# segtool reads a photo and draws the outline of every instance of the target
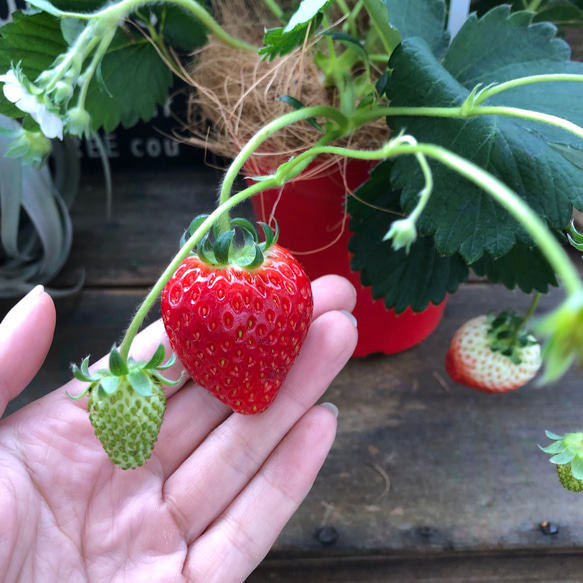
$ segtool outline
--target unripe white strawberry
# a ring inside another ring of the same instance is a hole
[[[469,320],[455,333],[446,356],[445,367],[450,377],[456,382],[475,389],[491,393],[499,393],[514,390],[524,385],[534,377],[540,368],[542,362],[540,345],[534,336],[521,330],[522,318],[519,314],[503,312],[496,317],[483,315]]]

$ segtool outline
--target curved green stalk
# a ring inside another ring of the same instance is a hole
[[[528,76],[515,79],[485,88],[477,93],[475,102],[477,106],[487,99],[506,90],[535,83],[544,82],[559,82],[563,81],[576,82],[583,82],[583,75],[575,74],[562,74],[544,74]]]
[[[123,0],[91,13],[82,13],[59,10],[46,0],[32,0],[31,4],[55,16],[62,18],[74,18],[84,20],[99,20],[103,22],[105,28],[116,28],[121,21],[141,6],[148,4],[154,4],[158,0]],[[259,48],[229,35],[216,21],[206,9],[195,0],[166,0],[167,3],[180,6],[197,17],[209,30],[213,34],[226,45],[240,50],[257,52]]]
[[[247,161],[254,151],[267,139],[278,131],[287,126],[312,117],[326,117],[336,122],[340,128],[338,134],[330,134],[330,140],[349,131],[349,119],[336,109],[328,106],[312,106],[288,113],[274,120],[265,126],[250,139],[235,158],[229,167],[222,184],[219,200],[219,204],[223,204],[229,199],[234,182]],[[228,214],[226,213],[221,219],[221,226],[222,230],[228,230]]]
[[[549,230],[547,226],[524,201],[502,182],[477,165],[440,146],[425,144],[410,144],[405,136],[391,141],[378,150],[362,151],[332,146],[323,146],[312,149],[294,160],[296,162],[309,153],[313,156],[324,154],[328,154],[367,160],[379,160],[399,155],[407,154],[416,155],[421,154],[439,161],[475,184],[491,196],[516,219],[541,249],[549,262],[562,281],[569,294],[583,294],[583,284],[576,269],[571,262],[568,255]]]
[[[184,259],[223,213],[232,208],[257,192],[274,185],[267,183],[259,183],[250,187],[231,197],[212,212],[181,248],[164,271],[141,304],[127,330],[121,343],[119,352],[123,358],[127,360],[132,341],[139,330],[146,316],[156,302],[164,287]]]

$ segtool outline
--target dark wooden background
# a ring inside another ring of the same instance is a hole
[[[583,582],[583,496],[562,490],[546,454],[536,446],[546,444],[545,428],[558,433],[582,428],[582,373],[574,369],[558,383],[541,389],[534,384],[509,394],[494,396],[472,391],[448,381],[443,364],[448,343],[457,327],[472,316],[502,307],[527,308],[529,297],[475,281],[466,285],[450,299],[438,330],[425,343],[398,355],[353,359],[332,385],[325,397],[339,406],[339,433],[333,449],[309,497],[286,528],[263,565],[249,578],[249,582],[393,582],[406,583]],[[120,338],[139,302],[177,250],[179,237],[194,215],[213,209],[221,173],[200,164],[171,174],[140,171],[115,175],[112,219],[106,219],[103,181],[99,175],[85,177],[72,214],[76,238],[69,263],[55,285],[62,287],[72,284],[82,269],[87,280],[81,293],[57,300],[58,321],[54,344],[43,369],[23,394],[10,405],[10,412],[69,380],[69,363],[78,362],[86,355],[101,356]],[[558,289],[541,300],[540,314],[555,306],[563,295]],[[541,524],[548,521],[559,532],[544,534]],[[0,301],[1,316],[14,302]]]

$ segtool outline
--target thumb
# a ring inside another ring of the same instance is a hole
[[[36,374],[44,361],[52,342],[56,320],[56,314],[53,302],[49,295],[44,292],[44,288],[39,285],[32,290],[11,309],[0,324],[0,415],[2,415],[9,401],[16,397],[30,382]]]

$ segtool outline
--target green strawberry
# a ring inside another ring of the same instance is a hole
[[[575,433],[571,433],[561,436],[555,434],[547,431],[545,435],[554,442],[545,447],[538,446],[546,453],[553,454],[549,461],[557,465],[557,472],[559,480],[563,487],[573,492],[583,492],[583,433],[579,432]]]
[[[113,463],[124,469],[132,469],[142,465],[149,459],[158,436],[165,412],[166,402],[163,384],[170,385],[179,383],[163,378],[159,371],[166,369],[173,364],[175,357],[163,366],[164,350],[161,345],[149,362],[137,362],[131,358],[126,363],[114,345],[110,354],[109,369],[99,371],[91,376],[88,370],[88,357],[84,360],[80,367],[73,366],[73,375],[80,380],[91,384],[81,395],[72,398],[78,399],[89,393],[88,409],[90,421],[101,444]]]

